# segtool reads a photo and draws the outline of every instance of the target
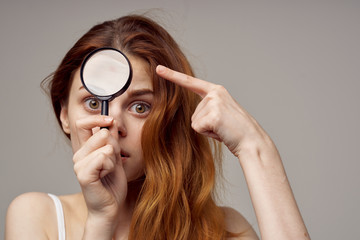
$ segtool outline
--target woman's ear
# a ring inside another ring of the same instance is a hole
[[[68,115],[68,111],[67,106],[62,105],[61,108],[60,116],[60,120],[62,124],[62,128],[63,130],[66,134],[70,134],[70,129]]]

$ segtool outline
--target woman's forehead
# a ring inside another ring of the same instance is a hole
[[[142,59],[137,57],[129,56],[128,57],[132,66],[133,74],[132,81],[130,85],[129,89],[134,88],[147,88],[151,90],[153,90],[152,81],[151,77],[148,71],[148,64]]]
[[[151,77],[148,71],[148,65],[143,59],[136,57],[130,56],[128,57],[131,63],[133,72],[132,79],[131,83],[128,90],[148,89],[152,91],[153,91],[153,86]],[[71,88],[71,91],[77,91],[82,89],[83,87],[80,76],[80,69],[77,69],[74,75],[74,77]]]

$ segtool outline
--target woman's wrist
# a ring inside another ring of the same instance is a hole
[[[278,151],[275,145],[271,139],[267,134],[263,136],[253,136],[243,140],[238,144],[234,153],[239,160],[242,166],[248,162],[252,162],[257,161],[260,163],[265,164],[269,162],[275,161],[275,159],[280,159]]]
[[[97,239],[102,240],[111,240],[115,230],[116,226],[116,222],[111,220],[112,219],[103,218],[92,216],[88,216],[85,226],[83,237],[82,239],[85,240]]]

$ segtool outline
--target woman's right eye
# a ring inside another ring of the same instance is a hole
[[[98,100],[94,98],[89,98],[85,100],[85,106],[88,110],[92,111],[96,111],[100,109],[100,104],[99,100]]]

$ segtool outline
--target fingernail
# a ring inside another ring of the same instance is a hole
[[[160,65],[158,65],[157,68],[157,72],[160,73],[164,73],[164,72],[166,68],[164,66]]]
[[[107,122],[109,122],[113,121],[113,117],[108,117],[110,116],[106,117],[103,119]]]

